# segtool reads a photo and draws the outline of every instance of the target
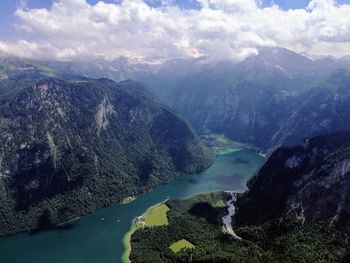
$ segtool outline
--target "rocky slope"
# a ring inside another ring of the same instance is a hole
[[[319,136],[308,139],[301,145],[289,148],[280,148],[273,153],[255,178],[251,179],[248,192],[239,200],[236,221],[238,225],[256,224],[277,219],[284,219],[302,223],[311,222],[329,221],[348,222],[350,210],[350,132]]]
[[[25,80],[12,80],[0,81],[0,225],[0,236],[38,228],[45,228],[92,211],[98,208],[117,202],[130,195],[136,195],[151,189],[157,185],[165,183],[183,172],[196,172],[209,166],[211,162],[211,155],[201,143],[188,124],[180,117],[153,97],[142,84],[130,81],[116,83],[107,79],[67,81],[57,79]]]

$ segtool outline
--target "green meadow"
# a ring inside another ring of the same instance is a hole
[[[177,253],[183,249],[193,249],[196,247],[193,244],[188,241],[184,239],[183,239],[181,240],[180,240],[174,243],[170,246],[170,249],[175,253]]]

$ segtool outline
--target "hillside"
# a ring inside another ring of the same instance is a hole
[[[268,49],[261,51],[259,55],[251,57],[240,63],[233,65],[226,65],[208,68],[196,73],[185,76],[175,83],[164,97],[165,101],[184,116],[200,134],[216,133],[225,135],[232,140],[242,142],[251,143],[265,150],[272,150],[282,145],[295,145],[301,142],[303,138],[331,132],[343,131],[349,129],[349,118],[347,109],[350,87],[350,74],[347,65],[334,62],[326,66],[323,61],[312,61],[296,53],[283,49]]]
[[[0,83],[1,94],[0,105],[0,227],[0,236],[40,228],[47,228],[97,209],[120,201],[127,196],[140,194],[168,181],[181,173],[199,171],[211,165],[212,155],[201,143],[188,124],[180,117],[153,97],[143,85],[130,81],[116,83],[107,79],[70,81],[46,78],[39,80],[5,80]]]
[[[350,136],[348,132],[320,136],[305,140],[304,144],[289,148],[280,148],[274,152],[256,176],[250,180],[248,192],[240,200],[238,204],[239,211],[236,218],[238,224],[255,224],[260,222],[271,221],[281,218],[299,222],[335,221],[347,222],[350,214],[350,206],[349,191],[350,179],[349,175],[350,169],[349,163],[350,149]]]

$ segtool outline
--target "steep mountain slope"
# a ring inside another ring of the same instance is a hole
[[[121,200],[127,196],[139,194],[168,181],[183,172],[195,172],[210,166],[212,156],[199,140],[185,121],[150,95],[143,85],[129,81],[118,83],[105,79],[69,81],[54,79],[42,79],[37,81],[25,80],[9,80],[1,82],[0,121],[0,235],[4,235],[36,228],[45,228]]]
[[[253,143],[262,148],[270,148],[272,135],[283,126],[290,110],[291,101],[296,95],[310,88],[309,82],[295,89],[295,81],[286,70],[288,65],[281,62],[286,62],[285,53],[279,54],[283,58],[267,59],[268,55],[265,50],[259,56],[250,58],[243,62],[236,65],[225,65],[221,67],[208,69],[194,75],[186,77],[177,83],[170,92],[167,99],[168,103],[186,117],[199,132],[204,133],[212,132],[217,133],[223,133],[230,138],[239,141]],[[279,59],[281,66],[275,66]],[[299,60],[305,59],[300,56]],[[311,62],[305,58],[306,62]],[[289,52],[286,57],[289,58]]]
[[[349,117],[347,107],[350,84],[349,70],[337,70],[328,77],[328,71],[318,70],[317,64],[292,52],[284,50],[273,50],[270,52],[264,51],[256,57],[249,58],[245,61],[230,68],[205,70],[195,75],[188,76],[177,83],[171,90],[166,100],[174,108],[187,118],[200,133],[222,133],[233,140],[252,143],[263,149],[275,148],[281,145],[289,145],[299,143],[303,138],[329,132],[333,132],[348,129]]]
[[[178,86],[179,88],[173,89],[168,100],[169,104],[184,115],[200,133],[223,133],[228,137],[235,140],[243,142],[251,142],[260,147],[264,147],[266,142],[271,138],[271,134],[279,128],[282,124],[280,123],[286,115],[290,94],[288,87],[289,80],[282,74],[278,75],[270,74],[270,72],[257,68],[253,73],[251,69],[247,71],[243,69],[232,74],[232,70],[228,71],[220,71],[216,73],[208,71],[182,81]],[[279,85],[284,85],[285,82],[286,89],[280,89]]]
[[[305,140],[303,145],[287,148],[280,148],[273,153],[255,178],[251,180],[248,192],[240,199],[238,213],[236,219],[237,225],[256,224],[281,218],[289,219],[303,223],[307,221],[317,221],[338,220],[346,222],[350,214],[350,132],[323,135]]]
[[[272,143],[276,144],[284,142],[287,145],[291,145],[299,143],[301,138],[332,132],[348,130],[350,129],[350,111],[348,107],[350,104],[350,71],[344,70],[339,70],[334,72],[324,81],[311,90],[307,94],[303,94],[293,99],[292,111],[290,112],[288,117],[286,117],[287,121],[272,137]]]

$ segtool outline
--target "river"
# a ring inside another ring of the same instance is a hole
[[[235,151],[227,151],[223,154],[217,155],[212,166],[202,173],[194,175],[184,175],[167,184],[139,197],[127,204],[119,204],[104,208],[71,222],[60,229],[34,234],[21,234],[0,239],[0,263],[102,263],[121,263],[121,257],[125,249],[123,242],[123,238],[130,228],[133,218],[145,212],[147,208],[168,198],[184,198],[201,192],[218,191],[231,191],[240,192],[246,189],[246,182],[263,164],[265,160],[253,150],[247,149],[243,149]]]

